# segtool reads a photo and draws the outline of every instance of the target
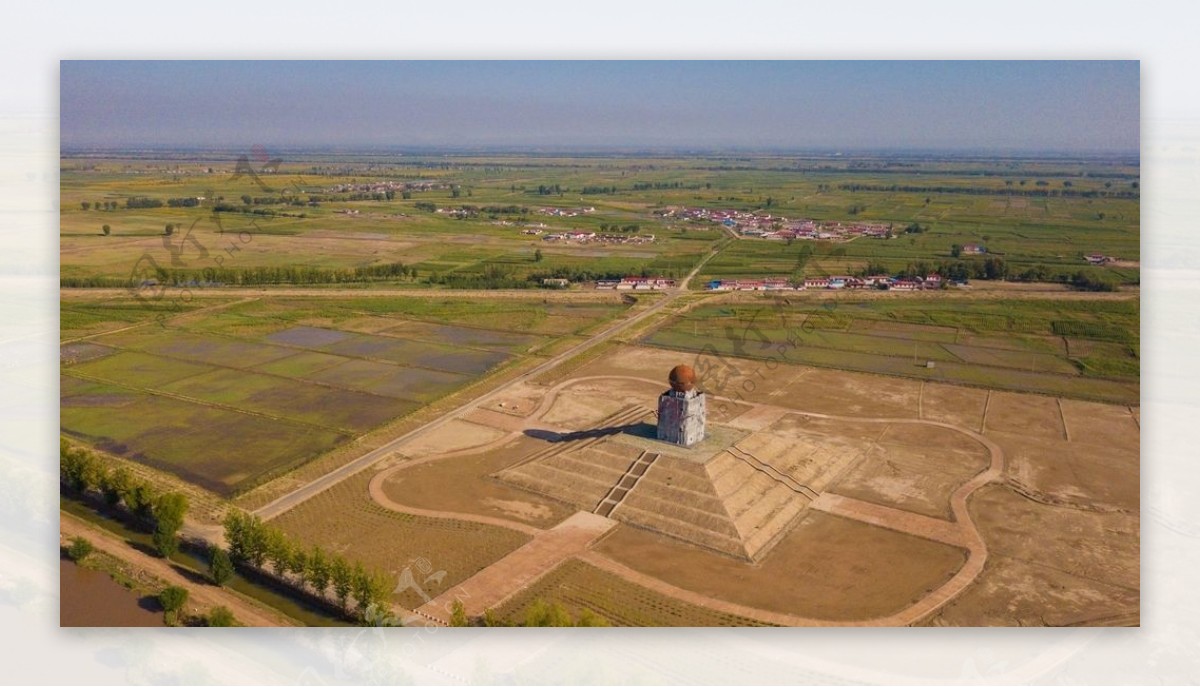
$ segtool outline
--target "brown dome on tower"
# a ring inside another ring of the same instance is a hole
[[[687,365],[681,364],[673,368],[670,372],[668,377],[672,390],[679,392],[687,392],[694,388],[696,380],[696,376],[693,368]]]

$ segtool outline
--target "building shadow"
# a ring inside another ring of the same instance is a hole
[[[645,422],[637,422],[628,424],[562,433],[549,430],[533,428],[524,430],[524,435],[540,440],[552,442],[568,442],[624,434],[645,438],[655,438],[657,433],[657,425]]]

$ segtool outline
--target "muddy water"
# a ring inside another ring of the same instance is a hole
[[[163,627],[162,612],[153,609],[156,602],[150,599],[142,600],[138,595],[115,582],[106,574],[80,567],[69,560],[60,560],[60,627]]]

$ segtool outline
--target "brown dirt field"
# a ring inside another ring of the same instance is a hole
[[[597,382],[580,384],[560,390],[552,405],[533,425],[544,425],[574,430],[581,430],[595,426],[605,418],[620,410],[630,404],[630,399],[645,397],[647,401],[653,401],[654,397],[643,390],[637,394],[623,393],[610,389],[605,391],[605,384]],[[622,385],[622,380],[613,380],[613,386]]]
[[[969,588],[921,624],[933,626],[1061,626],[1073,624],[1102,624],[1106,619],[1118,616],[1131,616],[1134,620],[1130,624],[1138,624],[1139,592],[1076,577],[1053,568],[1029,564],[1020,560],[994,554],[987,561],[983,571]]]
[[[1018,433],[1028,436],[1055,439],[1065,439],[1065,432],[1056,398],[1027,394],[1021,394],[993,391],[987,412],[985,430],[989,435],[992,431]]]
[[[983,470],[988,465],[988,454],[986,448],[978,441],[972,437],[950,429],[931,425],[906,423],[889,423],[877,441],[881,444],[940,451],[959,451],[979,456],[979,466],[977,471]]]
[[[922,418],[957,425],[975,431],[980,431],[985,405],[987,401],[988,391],[984,390],[945,384],[926,383],[923,390],[921,400]]]
[[[835,370],[813,369],[788,387],[785,394],[770,402],[806,412],[865,417],[905,417],[916,418],[921,381]],[[780,366],[773,374],[783,378],[807,369],[801,366]]]
[[[387,573],[397,579],[404,567],[411,566],[417,581],[431,598],[472,576],[525,543],[529,537],[513,530],[474,523],[408,515],[387,510],[369,500],[367,485],[374,471],[365,470],[304,502],[271,522],[297,541],[320,546]],[[394,601],[411,609],[426,602],[411,589],[393,597]],[[446,573],[428,581],[417,569],[428,565],[435,575],[441,570]]]
[[[850,471],[830,489],[834,493],[947,520],[952,520],[950,497],[954,490],[988,466],[990,456],[984,448],[977,445],[978,450],[972,451],[940,448],[930,449],[894,444],[884,444],[872,448]]]
[[[522,383],[509,390],[500,397],[493,400],[482,409],[494,412],[521,418],[527,417],[537,408],[540,401],[546,392],[547,387],[538,384]]]
[[[400,470],[383,482],[384,493],[397,503],[423,509],[461,512],[515,520],[546,528],[557,524],[575,512],[573,508],[531,492],[512,487],[488,476],[508,466],[544,446],[544,441],[521,437],[497,449],[476,455],[432,461]]]
[[[758,626],[762,624],[752,620],[700,607],[665,596],[583,562],[574,559],[565,562],[529,587],[494,609],[497,618],[507,624],[519,625],[524,622],[526,609],[538,598],[550,603],[561,603],[576,620],[584,609],[588,609],[614,626],[652,627],[669,626],[699,627],[706,626]]]
[[[406,442],[398,447],[398,452],[404,455],[416,458],[462,450],[490,443],[503,437],[506,433],[494,428],[462,420],[455,419],[436,429]]]
[[[891,425],[878,422],[857,422],[853,420],[846,420],[812,417],[790,413],[783,417],[769,428],[770,432],[785,436],[814,438],[820,441],[846,441],[854,443],[878,441]]]
[[[641,572],[688,590],[753,607],[827,620],[862,620],[888,615],[904,609],[950,579],[966,559],[961,549],[824,513],[809,511],[763,562],[754,565],[702,550],[647,531],[621,525],[597,547],[601,553]]]
[[[1032,497],[1045,501],[1104,511],[1115,510],[1137,513],[1140,505],[1139,453],[1135,450],[1114,445],[1104,446],[1029,437],[1019,434],[993,432],[988,436],[1000,445],[1006,454],[1006,474]]]
[[[1097,513],[1036,503],[998,484],[982,488],[970,501],[971,513],[991,551],[1041,565],[1048,565],[1079,577],[1137,590],[1139,585],[1139,517],[1135,514],[1113,513]]]
[[[989,547],[989,558],[982,573],[972,586],[927,621],[931,624],[974,625],[1060,625],[1103,621],[1109,617],[1137,615],[1139,604],[1139,523],[1136,515],[1090,513],[1035,503],[1004,487],[997,485],[982,488],[971,500],[970,509]]]
[[[1113,405],[1062,399],[1061,404],[1069,437],[1072,442],[1098,446],[1119,448],[1137,453],[1140,449],[1140,430],[1138,421],[1126,406]]]

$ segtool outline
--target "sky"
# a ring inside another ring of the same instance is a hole
[[[1136,153],[1139,148],[1139,63],[1135,61],[733,61],[722,62],[520,61],[467,62],[63,61],[60,65],[60,140],[62,149],[196,147],[235,149],[258,146],[367,148],[371,147],[522,150],[583,149],[810,150],[819,151],[894,150],[1096,153]]]

